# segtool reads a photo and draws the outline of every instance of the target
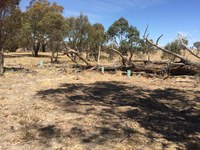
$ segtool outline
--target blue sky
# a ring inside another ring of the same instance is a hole
[[[65,9],[63,14],[66,18],[66,16],[77,16],[81,12],[88,15],[89,19],[91,23],[102,23],[106,29],[115,21],[121,17],[123,17],[127,19],[131,25],[136,26],[140,31],[142,35],[148,23],[150,36],[149,37],[155,40],[158,37],[162,34],[164,34],[163,38],[160,41],[160,45],[164,45],[169,42],[175,39],[178,33],[180,33],[188,37],[191,46],[194,41],[200,41],[200,0],[48,0],[51,2],[57,2],[57,4],[62,5]],[[24,11],[29,3],[29,0],[21,0],[20,8]]]

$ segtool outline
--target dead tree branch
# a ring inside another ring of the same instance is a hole
[[[93,66],[85,60],[77,51],[68,47],[67,46],[65,43],[63,43],[66,50],[68,50],[63,54],[66,54],[71,60],[77,64],[77,62],[73,59],[71,58],[69,54],[74,54],[79,57],[79,59],[83,61],[87,66]]]
[[[182,46],[191,54],[197,58],[200,59],[200,56],[197,55],[189,48],[188,47],[183,41],[183,38],[179,33],[178,36]]]
[[[85,63],[86,63],[87,66],[93,66],[89,63],[81,56],[80,55],[77,51],[73,49],[69,49],[68,51],[69,55],[70,53],[74,54],[79,57],[79,59],[83,61]]]
[[[127,62],[127,58],[122,55],[122,53],[117,50],[113,48],[111,48],[112,51],[119,55],[122,59],[122,64],[125,66]]]
[[[130,52],[131,54],[129,59],[125,56],[118,50],[114,48],[114,43],[115,45],[119,50],[119,46],[117,45],[118,44],[113,42],[111,50],[117,54],[122,58],[122,62],[123,66],[127,66],[132,65],[130,66],[135,66],[132,62],[133,53]]]
[[[111,48],[113,52],[114,52],[119,55],[122,59],[126,60],[126,57],[123,56],[122,53],[117,50],[113,48]]]
[[[145,30],[143,37],[147,37],[147,39],[149,34],[146,33],[148,32],[148,28],[150,27],[147,25],[146,29]],[[147,34],[147,35],[146,34]]]
[[[163,36],[163,34],[157,39],[156,44],[157,46],[159,41]]]
[[[187,65],[192,65],[199,66],[200,68],[200,63],[193,62],[182,56],[178,54],[163,48],[159,46],[155,43],[150,40],[145,36],[144,35],[144,39],[150,44],[160,50],[169,54],[173,55],[181,60],[181,62]]]

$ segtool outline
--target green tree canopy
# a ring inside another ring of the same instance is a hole
[[[25,33],[22,35],[29,36],[24,38],[30,39],[32,47],[34,56],[38,56],[38,52],[41,45],[43,46],[47,44],[48,41],[50,41],[50,37],[55,39],[61,38],[62,40],[63,36],[63,29],[64,23],[64,19],[62,15],[63,9],[63,7],[58,5],[55,3],[51,4],[47,1],[49,0],[31,0],[30,5],[25,13],[27,21],[24,21],[26,25],[24,26],[23,27]],[[30,32],[29,35],[26,33]]]
[[[77,17],[72,17],[66,18],[67,35],[66,36],[68,44],[70,47],[78,51],[80,51],[84,50],[87,46],[87,44],[89,36],[90,27],[91,25],[89,21],[87,16],[82,14],[81,14]]]
[[[195,48],[200,49],[200,42],[195,42],[193,45]]]
[[[120,50],[123,54],[127,54],[128,51],[131,52],[138,47],[138,43],[140,39],[139,36],[140,34],[136,27],[129,25],[128,21],[122,17],[121,18],[113,23],[109,28],[107,32],[107,36],[109,40],[110,41],[116,43],[119,47],[119,52]]]
[[[19,49],[21,39],[21,35],[22,19],[22,14],[21,10],[17,8],[18,9],[14,9],[11,13],[10,16],[5,17],[3,24],[4,24],[4,32],[6,35],[4,47],[4,49],[15,52],[18,47]]]
[[[8,24],[6,24],[11,22],[7,20],[9,19],[4,19],[11,15],[14,10],[15,12],[15,9],[18,5],[19,4],[19,0],[1,0],[0,3],[0,50],[1,52],[4,46],[5,46],[5,42],[6,40],[9,36],[9,34],[8,33],[12,31],[8,31],[12,29],[8,27],[7,28]],[[12,19],[14,19],[13,17]]]
[[[171,51],[177,54],[181,54],[181,50],[184,50],[184,48],[178,39],[177,39],[173,41],[172,42],[167,44],[164,48],[167,50]],[[162,58],[169,59],[169,60],[173,61],[177,58],[175,56],[167,53],[163,53]],[[183,38],[183,42],[187,45],[188,44],[188,40],[185,38]]]
[[[18,5],[19,4],[19,0],[1,0],[0,3],[0,75],[3,74],[4,70],[4,56],[3,52],[2,52],[5,45],[6,38],[7,40],[9,36],[8,32],[9,33],[10,32],[8,28],[6,30],[7,24],[6,26],[6,22],[10,22],[9,21],[5,21],[5,19],[6,17],[11,15],[12,11],[15,10],[15,9]]]

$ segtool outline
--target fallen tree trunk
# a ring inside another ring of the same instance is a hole
[[[184,75],[194,75],[198,74],[200,70],[198,69],[200,68],[189,65],[186,65],[182,64],[184,65],[180,65],[178,66],[174,65],[169,68],[169,75],[175,76]]]
[[[145,31],[144,36],[143,36],[146,41],[153,46],[160,50],[164,52],[172,55],[180,59],[180,62],[178,63],[170,63],[161,70],[161,72],[166,73],[169,75],[175,76],[180,75],[195,75],[200,73],[200,62],[195,62],[188,59],[183,56],[168,50],[159,46],[158,47],[158,42],[162,36],[162,35],[157,39],[156,43],[148,39],[148,35],[146,35],[146,33],[148,29],[148,26]],[[184,48],[194,56],[199,59],[200,57],[198,55],[194,54],[192,50],[187,47],[184,43],[181,36],[179,36],[180,41]]]
[[[164,64],[152,64],[154,63],[146,64],[146,65],[142,62],[140,63],[135,63],[136,67],[130,66],[114,66],[116,67],[108,66],[104,66],[104,70],[105,72],[109,72],[113,73],[114,72],[121,71],[125,72],[128,70],[132,70],[130,71],[139,73],[141,72],[149,74],[154,74],[164,76],[168,75],[172,76],[185,75],[194,75],[198,74],[200,70],[199,69],[198,67],[191,67],[191,65],[186,65],[182,63],[178,63]],[[101,71],[101,67],[100,65],[97,69],[97,70]]]
[[[172,75],[170,76],[185,75],[195,75],[199,73],[200,71],[200,63],[198,62],[193,62],[187,59],[180,55],[162,48],[157,45],[158,41],[158,39],[155,45],[155,43],[154,43],[146,37],[144,36],[147,41],[148,42],[159,49],[163,51],[171,54],[175,56],[180,59],[180,62],[174,62],[172,63],[168,61],[156,61],[138,60],[132,61],[128,59],[124,56],[117,50],[113,48],[111,49],[122,58],[123,65],[119,66],[104,66],[104,71],[106,72],[115,73],[119,70],[120,71],[126,72],[128,70],[132,70],[130,71],[138,73],[142,72],[147,74],[151,74],[163,76],[167,76]],[[101,66],[97,65],[93,66],[89,63],[82,57],[79,54],[76,50],[68,48],[65,44],[66,51],[65,54],[73,61],[77,64],[78,63],[69,56],[72,54],[74,54],[78,56],[80,60],[81,60],[88,66],[83,68],[85,69],[96,70],[101,71]],[[157,38],[160,39],[160,38],[161,37]]]
[[[186,65],[182,63],[171,63],[167,64],[163,63],[156,63],[156,64],[151,63],[147,65],[138,65],[137,63],[136,67],[137,66],[134,71],[137,72],[142,72],[154,74],[163,75],[163,76],[166,75],[176,76],[179,75],[195,75],[199,73],[200,69],[196,66]]]
[[[146,77],[158,77],[158,76],[162,77],[188,75],[194,76],[195,75],[199,74],[200,71],[198,67],[191,67],[191,65],[186,65],[182,63],[173,63],[169,64],[163,63],[150,63],[145,65],[143,62],[138,62],[134,64],[137,66],[120,66],[122,65],[116,66],[93,66],[77,65],[77,63],[74,67],[84,70],[95,70],[100,72],[102,71],[102,67],[104,67],[104,72],[110,74],[114,74],[118,72],[119,71],[121,71],[123,75],[125,75],[127,74],[127,70],[131,70],[132,74],[145,74]]]
[[[165,64],[169,64],[171,62],[167,61],[155,61],[141,60],[134,60],[131,62],[138,63],[144,63],[145,65],[148,64],[159,64],[157,65],[162,64],[164,65]]]

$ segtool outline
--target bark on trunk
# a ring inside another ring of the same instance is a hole
[[[89,61],[90,61],[89,52],[90,51],[86,51],[86,60]]]
[[[194,62],[184,57],[183,56],[173,52],[161,47],[154,43],[146,37],[144,35],[144,39],[150,44],[160,50],[169,54],[173,55],[175,57],[180,59],[183,64],[188,65],[195,66],[199,68],[200,68],[200,63],[198,62]]]
[[[35,45],[34,43],[33,48],[33,55],[34,57],[38,57],[39,47],[40,49],[40,42],[39,42]]]
[[[78,52],[72,49],[71,49],[69,50],[68,51],[69,54],[73,54],[78,57],[79,57],[79,59],[83,61],[85,63],[86,63],[87,66],[93,66],[85,60]],[[75,61],[76,61],[76,60],[75,59]]]
[[[169,75],[171,76],[188,75],[195,75],[199,73],[199,69],[196,67],[191,67],[191,65],[186,65],[182,63],[174,63],[169,65],[163,64],[151,64],[145,65],[145,64],[141,62],[136,64],[137,67],[136,68],[132,66],[118,66],[116,67],[104,66],[104,70],[107,72],[113,72],[119,70],[125,72],[128,70],[131,70],[132,72],[143,73],[155,75],[166,76],[166,75],[169,76]]]
[[[64,52],[64,56],[65,54],[69,57],[71,57],[70,59],[74,61],[72,62],[75,62],[77,65],[77,61],[74,59],[69,55],[75,55],[76,56],[85,63],[86,63],[87,67],[91,67],[92,65],[88,62],[87,61],[87,60],[82,57],[77,51],[68,47],[67,46],[64,41],[63,44],[65,48],[65,49],[68,51]]]
[[[100,60],[101,50],[101,46],[99,46],[98,57],[97,62],[98,66],[100,64]]]
[[[57,63],[58,61],[58,56],[59,46],[59,42],[57,41],[55,42],[53,42],[51,47],[52,49],[52,53],[51,62],[53,63]]]
[[[57,63],[58,61],[58,50],[53,51],[52,49],[52,55],[51,62],[53,63]]]
[[[46,44],[42,44],[42,52],[46,52]]]
[[[120,56],[122,60],[121,59],[122,63],[122,66],[131,66],[135,67],[135,63],[134,65],[133,61],[131,61],[133,56],[133,53],[131,53],[131,55],[129,59],[127,59],[127,56],[125,56],[120,52],[117,50],[113,48],[112,47],[113,52],[114,52]]]
[[[147,56],[148,58],[147,59],[149,63],[150,61],[150,54],[151,53],[147,52]]]
[[[0,75],[3,75],[4,71],[4,56],[3,52],[0,52]]]

